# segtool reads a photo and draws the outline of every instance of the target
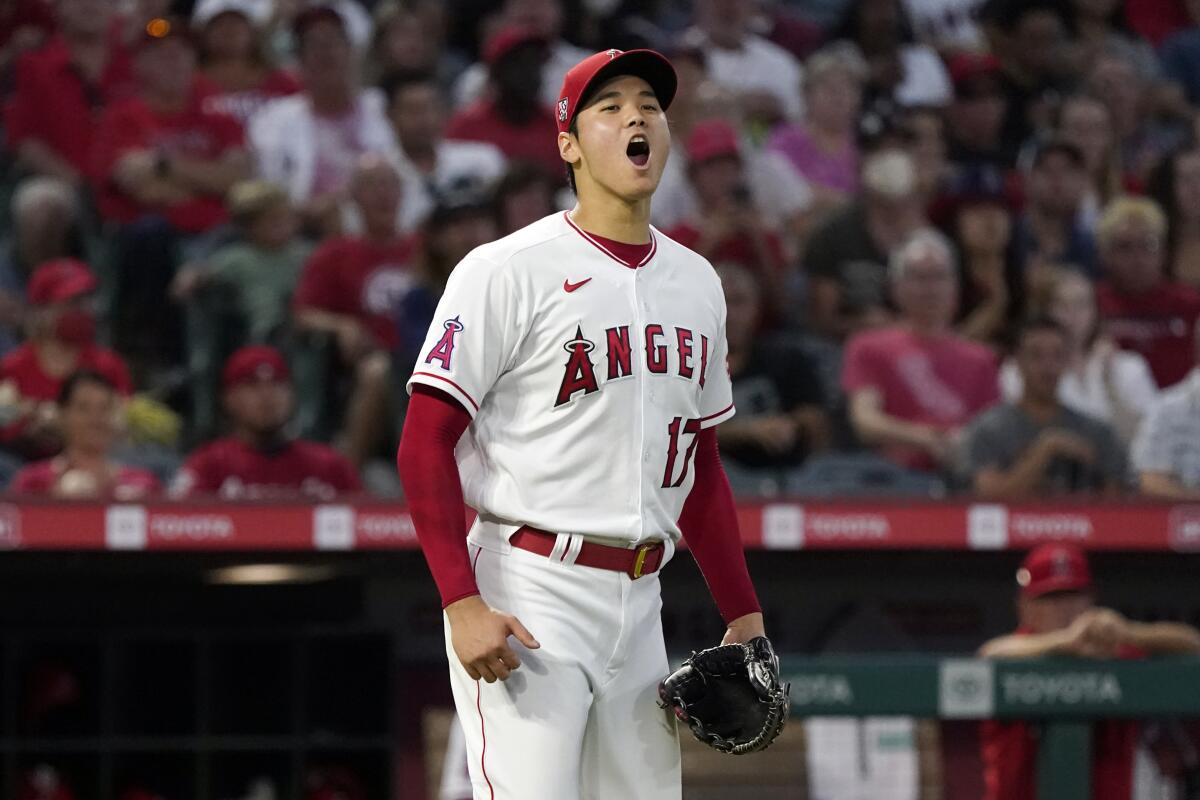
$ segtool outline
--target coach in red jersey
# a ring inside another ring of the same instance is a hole
[[[1048,656],[1070,656],[1099,659],[1126,659],[1162,655],[1200,652],[1200,633],[1188,626],[1174,623],[1144,623],[1129,621],[1114,610],[1096,606],[1092,576],[1084,552],[1073,545],[1049,544],[1033,549],[1017,572],[1019,628],[1013,633],[986,642],[978,653],[985,658],[1032,658]],[[1027,722],[1003,722],[985,721],[981,730],[985,785],[984,800],[1035,800],[1036,726]],[[1132,792],[1133,762],[1139,724],[1126,720],[1104,720],[1092,726],[1092,800],[1130,800]]]
[[[250,499],[299,498],[322,501],[361,490],[359,478],[351,463],[333,449],[318,443],[287,438],[284,429],[294,410],[294,396],[288,368],[283,356],[272,347],[253,346],[241,348],[228,359],[223,372],[224,404],[232,423],[233,435],[202,447],[190,456],[172,486],[172,496],[183,497],[214,495],[228,500]]]

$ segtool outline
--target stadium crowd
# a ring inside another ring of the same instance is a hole
[[[595,49],[653,46],[673,58],[681,83],[670,113],[674,150],[652,209],[657,229],[709,257],[723,278],[729,309],[729,363],[739,415],[719,431],[727,468],[739,493],[974,493],[999,500],[1100,491],[1196,500],[1200,487],[1200,4],[1178,0],[453,0],[194,0],[2,0],[0,7],[0,84],[5,158],[0,283],[0,473],[12,492],[76,497],[214,494],[250,498],[399,492],[392,460],[406,397],[403,389],[448,274],[469,250],[572,204],[555,141],[555,95],[567,68]]]

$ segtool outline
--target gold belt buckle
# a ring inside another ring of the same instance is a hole
[[[638,549],[633,566],[631,576],[635,580],[642,577],[646,559],[648,552],[657,546],[653,544],[643,544]]]

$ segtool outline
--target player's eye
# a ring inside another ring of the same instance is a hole
[[[659,109],[656,104],[651,103],[649,104],[645,104],[643,107],[644,110],[655,111],[656,113]]]
[[[614,104],[609,105],[605,106],[600,111],[613,111],[618,110],[618,106]]]

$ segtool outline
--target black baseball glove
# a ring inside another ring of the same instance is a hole
[[[660,706],[672,708],[677,718],[688,725],[697,739],[721,752],[743,754],[763,750],[775,740],[782,730],[789,712],[789,684],[780,683],[779,662],[767,637],[756,637],[747,643],[724,645],[693,653],[680,668],[663,680],[659,685]]]

